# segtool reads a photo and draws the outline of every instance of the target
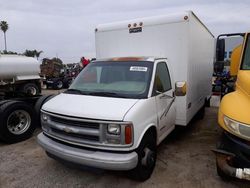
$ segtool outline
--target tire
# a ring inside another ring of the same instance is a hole
[[[197,119],[201,120],[202,119],[204,118],[205,114],[205,103],[200,109],[197,114]]]
[[[40,112],[42,105],[48,101],[56,95],[51,94],[53,95],[45,95],[40,97],[37,101],[34,107],[35,111],[37,126],[39,126],[40,128],[41,125],[40,113],[41,114]]]
[[[30,105],[25,103],[26,102],[14,101],[8,101],[8,102],[1,105],[0,108],[0,139],[7,143],[14,143],[25,140],[31,137],[36,127],[35,124],[35,114],[33,109]]]
[[[68,79],[67,82],[67,88],[70,87],[71,83],[72,85],[73,79]]]
[[[207,99],[205,99],[205,107],[211,107],[211,98]]]
[[[39,94],[40,92],[38,86],[34,83],[28,83],[24,85],[21,87],[21,92],[25,93],[31,96],[34,96]]]
[[[138,163],[136,167],[137,168],[135,168],[129,172],[130,177],[135,180],[138,181],[144,181],[150,178],[151,175],[155,167],[156,159],[157,155],[156,146],[156,142],[154,134],[152,132],[148,132],[143,138],[136,152],[137,152],[138,156]],[[147,153],[149,157],[147,159]]]
[[[64,88],[63,87],[63,82],[60,80],[59,80],[55,82],[54,88],[59,90],[60,89]]]

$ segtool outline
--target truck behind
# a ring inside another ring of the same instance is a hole
[[[41,121],[43,132],[38,135],[38,142],[45,150],[49,156],[59,160],[110,170],[124,170],[129,171],[131,176],[137,180],[144,181],[150,177],[154,169],[157,156],[157,145],[173,131],[176,125],[187,126],[190,121],[197,113],[204,114],[205,104],[208,104],[211,96],[211,90],[214,50],[214,37],[199,19],[191,11],[178,14],[152,17],[100,25],[95,29],[96,43],[96,52],[97,60],[89,64],[78,76],[68,90],[56,96],[42,106],[41,113]]]
[[[36,123],[37,117],[34,108],[35,104],[40,97],[41,89],[41,79],[39,75],[40,70],[38,61],[32,57],[28,57],[19,55],[0,55],[0,140],[9,143],[13,143],[21,141],[30,138],[36,127]]]

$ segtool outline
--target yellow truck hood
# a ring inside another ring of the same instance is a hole
[[[236,84],[236,88],[243,91],[244,92],[248,95],[249,95],[248,97],[250,98],[250,71],[242,70],[241,69],[238,73],[237,81]]]
[[[222,101],[221,102],[219,112],[219,116],[221,116],[223,114],[227,116],[232,119],[242,123],[247,124],[250,126],[250,95],[248,95],[244,92],[240,90],[236,90],[235,92],[230,93],[223,97]],[[220,117],[219,118],[222,122],[222,117]],[[246,89],[249,89],[249,87],[247,88],[246,86]],[[220,125],[222,123],[221,121]]]

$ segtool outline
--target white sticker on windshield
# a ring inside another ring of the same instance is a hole
[[[134,71],[147,72],[147,69],[149,68],[145,67],[135,66],[131,66],[130,69],[130,71]]]

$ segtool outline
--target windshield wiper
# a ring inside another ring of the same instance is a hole
[[[63,93],[69,93],[82,94],[86,94],[82,91],[77,89],[68,89]]]
[[[119,93],[109,92],[91,92],[89,93],[88,94],[88,95],[101,96],[113,97],[124,98],[129,98],[123,95],[117,94]]]

